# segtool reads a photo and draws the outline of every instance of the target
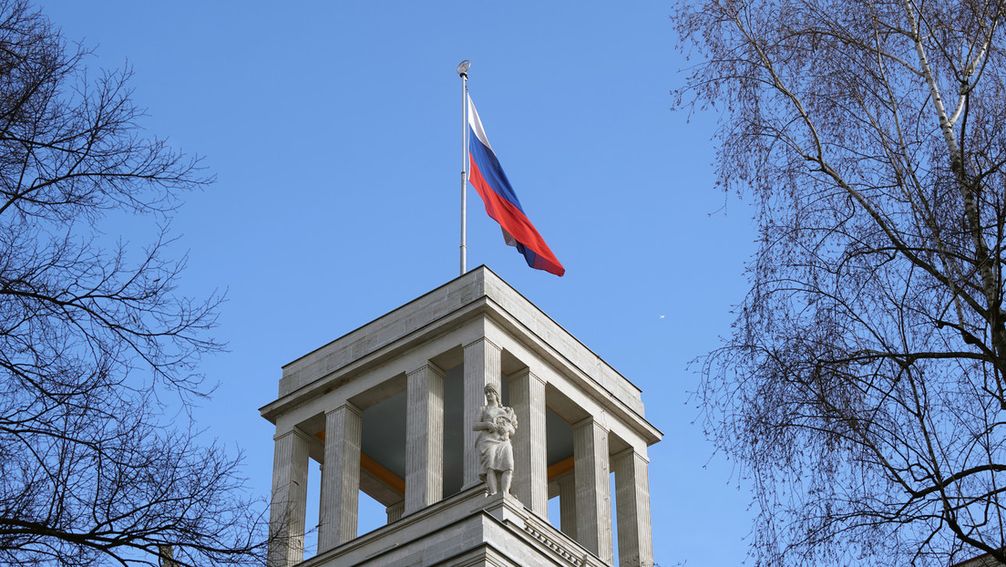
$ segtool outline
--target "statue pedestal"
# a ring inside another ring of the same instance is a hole
[[[472,565],[541,565],[556,564],[589,567],[602,567],[607,565],[573,540],[531,512],[515,497],[501,493],[486,498],[482,486],[469,489],[319,555],[300,564],[305,567],[412,565],[434,565],[442,563]],[[506,550],[506,556],[500,556],[497,550]]]

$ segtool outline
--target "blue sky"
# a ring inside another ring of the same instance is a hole
[[[667,435],[649,454],[656,559],[662,566],[741,564],[751,520],[749,493],[735,468],[704,438],[693,392],[699,378],[685,367],[730,332],[731,309],[745,293],[744,263],[753,251],[752,211],[746,203],[713,187],[715,114],[672,111],[671,90],[681,85],[687,64],[676,50],[670,2],[497,2],[136,2],[120,1],[40,3],[67,38],[95,48],[89,67],[134,67],[134,100],[147,109],[146,127],[186,152],[200,154],[217,180],[209,189],[189,194],[173,223],[176,253],[190,255],[181,290],[192,295],[228,290],[216,336],[229,344],[228,352],[203,360],[202,369],[220,387],[194,414],[206,434],[243,453],[251,490],[265,496],[271,477],[273,428],[256,409],[274,398],[282,364],[457,276],[460,98],[455,66],[464,58],[472,60],[470,89],[495,150],[529,216],[568,270],[562,279],[530,269],[503,240],[469,188],[469,267],[485,263],[642,389],[648,418]],[[154,236],[151,220],[116,217],[101,225],[106,232],[140,246]],[[366,509],[361,525],[376,521]]]

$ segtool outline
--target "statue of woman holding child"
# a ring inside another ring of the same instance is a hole
[[[484,387],[486,405],[482,407],[479,420],[472,428],[478,432],[475,443],[479,454],[481,467],[480,478],[485,481],[487,488],[487,496],[495,495],[500,489],[504,494],[509,493],[514,465],[511,438],[516,431],[517,425],[516,416],[512,408],[501,405],[499,392],[490,384]]]

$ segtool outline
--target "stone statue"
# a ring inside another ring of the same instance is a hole
[[[478,432],[475,443],[480,457],[480,478],[486,482],[488,496],[495,495],[500,489],[504,493],[509,493],[514,465],[512,445],[510,440],[518,425],[515,413],[512,408],[501,405],[499,392],[490,384],[485,386],[486,405],[482,407],[479,420],[472,428]]]

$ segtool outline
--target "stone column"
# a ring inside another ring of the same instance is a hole
[[[273,477],[272,482],[272,496],[270,508],[270,539],[267,565],[270,567],[287,567],[303,561],[307,493],[309,436],[296,429],[275,436]]]
[[[613,562],[611,523],[610,484],[608,454],[608,431],[591,416],[573,426],[574,452],[574,470],[576,493],[577,540],[586,548],[608,563]]]
[[[639,565],[648,567],[653,565],[652,536],[648,479],[648,464],[645,458],[630,448],[615,455],[611,461],[615,476],[616,496],[616,514],[619,555],[619,565]]]
[[[316,530],[320,529],[321,524],[322,522],[321,509],[325,502],[324,485],[323,481],[319,481],[318,511],[318,523],[315,527]],[[324,462],[320,463],[318,468],[319,472],[319,478],[324,479]]]
[[[404,501],[400,501],[386,508],[387,521],[389,524],[398,520],[402,518],[404,510]]]
[[[462,490],[478,485],[482,481],[478,478],[480,470],[478,453],[475,446],[476,432],[471,429],[479,417],[481,407],[485,405],[484,388],[487,384],[493,384],[499,392],[501,388],[501,348],[484,337],[464,346],[463,379],[463,408],[464,450]]]
[[[514,409],[518,424],[516,432],[512,440],[515,461],[512,492],[526,507],[542,518],[547,519],[548,493],[546,443],[545,398],[545,382],[526,368],[511,377],[509,383],[510,404]]]
[[[576,507],[576,488],[575,484],[574,473],[570,473],[560,477],[557,481],[559,488],[560,524],[560,530],[569,537],[576,539],[576,526],[577,522]]]
[[[443,492],[444,404],[444,372],[429,362],[407,374],[406,455],[406,466],[404,515],[410,514],[442,499]]]
[[[326,413],[325,446],[325,458],[322,479],[322,499],[319,516],[318,554],[331,549],[356,537],[358,513],[362,417],[359,409],[348,402]]]

